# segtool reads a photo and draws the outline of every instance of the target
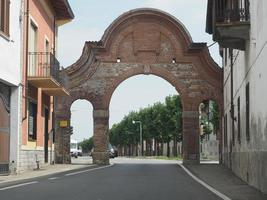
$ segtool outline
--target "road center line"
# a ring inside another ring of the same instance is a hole
[[[96,168],[86,170],[70,173],[69,173],[64,176],[71,176],[83,173],[92,171],[106,168],[112,167],[114,164],[111,164],[107,166],[104,166]]]
[[[50,177],[52,178],[48,178],[48,180],[55,180],[60,178],[58,177]]]
[[[209,190],[213,193],[220,197],[221,199],[226,200],[231,200],[230,198],[218,191],[214,188],[207,184],[203,181],[194,175],[185,167],[181,164],[178,164],[188,175],[203,186]]]
[[[38,181],[32,181],[34,182],[29,182],[15,185],[2,188],[0,188],[0,191],[2,191],[10,189],[24,186],[38,183]]]

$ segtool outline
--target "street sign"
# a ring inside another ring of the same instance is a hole
[[[68,121],[66,120],[60,120],[59,125],[61,128],[65,128],[68,127]]]

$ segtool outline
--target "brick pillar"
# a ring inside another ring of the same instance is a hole
[[[71,163],[70,150],[70,135],[69,131],[70,121],[70,117],[68,116],[57,116],[55,122],[55,162],[59,164],[69,164]],[[67,127],[61,127],[59,126],[60,122],[61,121],[67,121]]]
[[[92,153],[93,161],[94,164],[103,165],[108,165],[109,163],[108,145],[108,136],[109,124],[108,126],[109,120],[109,111],[107,110],[95,110],[93,111],[94,125],[94,134],[93,138],[94,142],[94,152]]]
[[[188,164],[198,164],[200,163],[199,146],[199,112],[197,111],[183,111],[183,163]]]

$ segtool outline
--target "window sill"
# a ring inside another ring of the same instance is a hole
[[[1,31],[0,32],[0,37],[1,37],[8,41],[8,42],[12,41],[10,39],[10,35],[5,33]]]

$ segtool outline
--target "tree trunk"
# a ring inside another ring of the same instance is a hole
[[[164,142],[162,138],[161,145],[161,150],[160,155],[163,156],[163,154]]]
[[[170,143],[168,139],[167,144],[167,157],[170,157]]]
[[[157,156],[158,154],[158,150],[157,141],[158,140],[154,139],[154,149],[153,156]]]
[[[174,157],[177,157],[178,153],[177,155],[177,137],[175,134],[173,138],[175,139],[173,139],[174,147],[173,153]]]

